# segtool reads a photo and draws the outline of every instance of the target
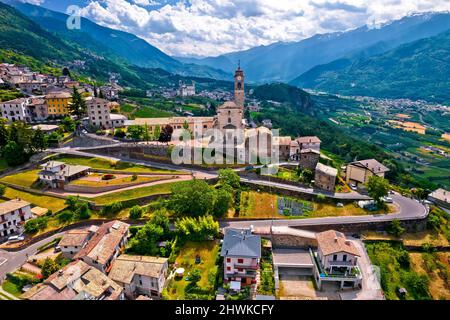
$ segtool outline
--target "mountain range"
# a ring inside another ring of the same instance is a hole
[[[367,57],[386,52],[401,45],[421,39],[437,35],[450,29],[450,13],[433,13],[412,15],[375,28],[364,26],[351,31],[317,35],[297,42],[277,43],[266,46],[261,46],[238,52],[230,53],[216,57],[211,57],[199,59],[193,58],[177,58],[180,60],[189,63],[201,64],[231,72],[239,59],[248,80],[255,82],[291,81],[312,68],[348,56],[363,55]]]
[[[340,59],[327,64],[315,67],[294,80],[291,84],[302,87],[348,95],[358,95],[378,97],[421,99],[443,103],[450,104],[450,30],[436,36],[419,40],[406,44],[382,54],[370,57],[364,57],[358,56]]]

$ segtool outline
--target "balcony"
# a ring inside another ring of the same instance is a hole
[[[356,265],[356,261],[328,261],[329,265],[335,267],[351,267]]]

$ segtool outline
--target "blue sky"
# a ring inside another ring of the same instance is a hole
[[[411,13],[437,11],[450,11],[450,0],[20,0],[41,5],[50,9],[64,12],[69,5],[79,5],[82,15],[102,25],[136,34],[170,55],[179,56],[214,56],[233,51],[242,50],[261,45],[266,45],[280,41],[297,41],[311,36],[315,34],[349,30],[366,24],[373,27],[385,22],[401,18]]]

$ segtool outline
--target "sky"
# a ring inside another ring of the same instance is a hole
[[[81,15],[101,25],[135,34],[172,56],[188,56],[192,57],[213,56],[277,42],[298,41],[312,36],[316,34],[350,30],[365,25],[373,27],[417,12],[450,11],[450,0],[445,0],[21,0],[23,1],[41,5],[50,9],[64,12],[69,5],[79,5]]]

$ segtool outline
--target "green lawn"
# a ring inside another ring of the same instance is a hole
[[[179,184],[186,183],[189,181],[182,181],[178,182],[175,182],[156,185],[145,187],[138,188],[112,193],[102,196],[89,199],[98,204],[107,204],[119,201],[123,201],[130,200],[152,195],[159,195],[170,194],[172,186]]]
[[[30,188],[38,181],[38,174],[39,170],[28,170],[30,171],[26,171],[7,176],[4,177],[0,179],[0,183],[2,181],[7,182],[12,184]]]
[[[26,201],[38,206],[50,209],[54,212],[64,209],[66,207],[64,198],[62,199],[50,196],[47,196],[20,191],[9,187],[7,187],[5,191],[5,197],[11,199],[19,198]]]
[[[185,172],[178,171],[172,170],[167,170],[159,169],[147,166],[137,165],[131,163],[123,162],[112,162],[105,159],[97,158],[87,158],[77,157],[64,156],[54,160],[61,161],[70,164],[79,165],[83,165],[88,166],[94,169],[129,172],[131,173],[135,172],[150,173],[156,173],[154,174],[163,173],[168,174],[172,173],[177,174],[185,174]]]
[[[203,291],[208,292],[212,295],[214,294],[214,285],[218,270],[216,262],[219,252],[219,246],[217,241],[192,242],[188,241],[184,245],[180,251],[176,260],[176,266],[181,267],[185,269],[185,273],[182,279],[171,278],[167,287],[167,294],[166,299],[175,300],[188,299],[186,289],[189,283],[185,278],[189,276],[189,272],[195,269],[199,269],[201,273],[201,278],[198,283],[198,287]],[[199,254],[201,262],[198,264],[195,263],[195,258]]]
[[[5,280],[2,284],[2,289],[7,292],[16,297],[20,298],[22,291],[20,287],[8,280]]]

